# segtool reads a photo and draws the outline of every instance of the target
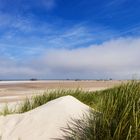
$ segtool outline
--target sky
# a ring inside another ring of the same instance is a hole
[[[0,79],[28,79],[32,78],[45,79],[110,79],[108,78],[117,79],[131,79],[135,77],[140,78],[140,0],[69,0],[0,0]]]

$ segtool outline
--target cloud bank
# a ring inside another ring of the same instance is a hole
[[[33,77],[37,78],[60,79],[72,78],[91,79],[104,79],[108,78],[119,79],[131,79],[135,74],[140,75],[140,61],[139,63],[140,57],[139,53],[140,51],[140,38],[120,38],[113,40],[105,41],[105,42],[99,45],[90,45],[89,47],[83,48],[72,49],[66,48],[68,49],[59,48],[47,49],[42,53],[38,56],[31,59],[28,58],[21,62],[14,60],[6,58],[0,58],[0,77],[7,77],[11,76],[11,78],[19,77],[22,78],[26,78]]]

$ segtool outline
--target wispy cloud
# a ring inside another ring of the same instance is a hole
[[[45,22],[41,23],[31,18],[25,18],[20,16],[19,18],[13,17],[9,15],[0,13],[6,18],[4,18],[3,23],[0,27],[1,31],[2,31],[0,36],[0,48],[4,48],[0,50],[1,54],[5,49],[5,54],[12,57],[12,56],[16,58],[20,56],[20,59],[25,56],[27,57],[28,56],[29,57],[34,54],[35,55],[39,54],[47,48],[66,48],[70,49],[82,47],[87,47],[91,44],[97,44],[102,42],[108,39],[112,38],[112,32],[107,29],[95,26],[96,27],[92,29],[88,27],[84,24],[80,24],[68,26],[60,27],[59,24],[55,23],[55,25],[51,25],[51,23],[47,23]],[[9,29],[7,30],[3,30],[3,28]]]
[[[53,10],[56,6],[56,0],[42,0],[43,5],[48,9],[46,10]]]
[[[92,45],[86,48],[81,48],[69,50],[70,49],[47,49],[37,57],[25,59],[25,60],[20,62],[20,63],[15,60],[6,60],[6,58],[2,59],[7,63],[0,61],[0,65],[2,66],[0,69],[1,73],[0,76],[14,75],[15,77],[20,75],[20,79],[22,77],[29,77],[34,76],[44,78],[100,78],[114,78],[119,79],[128,78],[132,78],[133,74],[137,74],[140,75],[140,64],[138,61],[140,58],[139,51],[140,53],[140,38],[119,38],[119,39],[107,41],[99,45]]]
[[[107,7],[113,6],[114,7],[119,6],[125,3],[127,0],[111,0],[107,3],[106,4]]]

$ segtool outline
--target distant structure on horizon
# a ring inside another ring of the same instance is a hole
[[[35,78],[31,78],[30,81],[37,81],[39,79]]]

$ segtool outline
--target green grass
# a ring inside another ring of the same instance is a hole
[[[6,104],[0,113],[0,115],[6,116],[7,115],[12,113],[12,110],[9,109],[7,104]]]
[[[73,127],[67,126],[69,127],[62,130],[66,133],[63,139],[70,140],[140,140],[140,83],[138,82],[129,82],[131,83],[123,84],[121,85],[113,88],[101,91],[93,92],[85,92],[81,90],[70,90],[52,91],[51,93],[47,93],[47,92],[42,95],[36,96],[31,99],[32,100],[26,99],[26,101],[25,102],[21,104],[17,110],[12,111],[8,110],[8,108],[5,109],[2,114],[23,113],[33,109],[59,97],[67,95],[71,95],[78,99],[82,102],[88,105],[96,110],[96,112],[91,111],[89,117],[85,117],[80,120],[72,120]]]
[[[50,92],[45,92],[41,95],[39,95],[35,96],[30,99],[27,98],[24,102],[20,104],[18,108],[15,110],[11,110],[7,108],[9,107],[5,106],[5,108],[0,113],[0,115],[6,115],[18,113],[23,113],[29,111],[46,103],[57,98],[64,96],[69,95],[73,96],[81,101],[86,104],[92,107],[94,107],[95,102],[97,102],[96,99],[97,101],[96,95],[97,97],[96,92],[86,92],[79,89],[75,90],[58,90]]]
[[[80,118],[82,119],[80,120],[74,120],[72,121],[73,127],[68,126],[68,128],[63,129],[66,135],[64,137],[65,140],[140,140],[140,83],[133,82],[125,85],[124,85],[96,93],[97,97],[96,96],[97,99],[94,106],[98,112],[93,112],[92,110],[89,117]]]

